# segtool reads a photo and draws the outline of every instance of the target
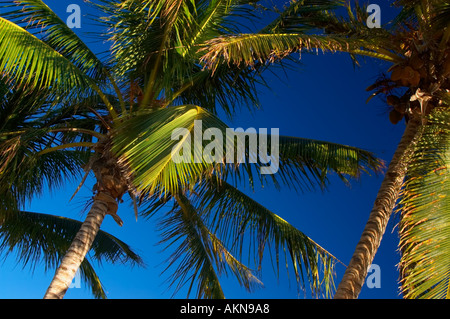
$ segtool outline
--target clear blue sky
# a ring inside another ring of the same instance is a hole
[[[260,95],[263,109],[252,116],[243,110],[234,121],[227,123],[232,127],[279,128],[281,135],[304,137],[357,146],[374,152],[386,161],[390,160],[404,129],[403,122],[395,126],[389,123],[387,107],[381,100],[375,98],[368,104],[364,103],[369,95],[365,90],[386,67],[382,62],[369,60],[363,61],[361,68],[354,69],[349,57],[342,54],[302,55],[302,62],[295,70],[287,72],[287,78],[279,71],[282,81],[274,77],[267,78],[272,90],[262,90]],[[332,183],[328,191],[299,194],[288,190],[258,189],[251,196],[298,228],[345,263],[349,261],[366,222],[383,177],[364,175],[349,188],[336,178],[332,178]],[[118,212],[125,224],[120,228],[108,215],[101,229],[111,233],[130,245],[142,256],[146,264],[146,268],[102,264],[95,267],[109,298],[171,298],[171,293],[160,274],[165,267],[164,261],[171,253],[156,245],[160,238],[155,230],[155,220],[135,220],[132,208],[123,203]],[[13,255],[0,264],[0,298],[42,298],[55,271],[50,269],[46,274],[38,265],[33,272],[16,264]],[[398,239],[395,227],[398,220],[394,217],[390,222],[375,260],[381,271],[381,288],[369,288],[365,285],[359,298],[399,298],[397,265],[399,257],[397,250]],[[282,267],[278,279],[270,264],[266,263],[261,279],[265,286],[249,295],[233,278],[224,278],[222,283],[226,298],[304,298],[303,292],[298,295],[292,267],[289,279]],[[54,214],[83,220],[82,209],[84,202],[91,194],[92,183],[88,182],[72,202],[67,202],[78,184],[69,185],[58,192],[35,200],[29,208],[33,211]],[[81,6],[83,15],[89,12],[82,0],[46,0],[47,4],[65,20],[70,13],[66,13],[67,5],[75,3]],[[70,288],[65,298],[93,298],[83,283],[81,288]],[[388,0],[372,0],[382,8],[382,23],[387,22],[389,10]],[[82,16],[82,29],[76,31],[81,34],[90,30],[87,17]],[[337,265],[336,284],[340,280],[345,267]],[[175,297],[184,298],[186,294],[182,291]]]

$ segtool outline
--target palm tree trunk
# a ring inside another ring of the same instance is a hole
[[[70,285],[74,277],[76,272],[90,249],[108,210],[108,202],[103,200],[96,196],[94,198],[94,202],[86,218],[68,250],[55,274],[53,279],[45,294],[44,299],[62,299]],[[104,194],[107,195],[112,198],[109,194]]]
[[[384,233],[391,214],[396,204],[407,170],[409,159],[412,153],[412,146],[417,139],[417,132],[421,123],[416,119],[410,119],[400,142],[394,154],[378,193],[368,220],[352,257],[334,296],[335,299],[357,299],[367,274],[368,269],[372,263]]]

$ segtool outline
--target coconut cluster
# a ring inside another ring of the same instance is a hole
[[[393,108],[389,114],[389,118],[392,124],[396,124],[404,118],[408,119],[408,114],[415,110],[425,115],[429,113],[433,108],[441,103],[436,93],[440,91],[449,92],[450,86],[450,49],[448,49],[439,55],[439,51],[425,50],[410,50],[405,54],[406,58],[402,63],[396,64],[389,69],[391,73],[389,79],[377,83],[370,87],[372,89],[382,84],[384,85],[383,92],[386,93],[386,103]],[[408,88],[401,97],[391,94],[392,89],[402,87]]]

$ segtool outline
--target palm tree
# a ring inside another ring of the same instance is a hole
[[[448,158],[447,151],[448,143],[446,139],[450,82],[449,12],[450,4],[445,0],[399,0],[394,2],[400,12],[393,22],[380,29],[369,29],[366,24],[368,16],[366,7],[346,3],[348,17],[337,11],[315,11],[305,5],[308,1],[292,2],[267,29],[275,34],[252,36],[246,34],[211,40],[203,59],[212,68],[221,63],[220,59],[224,59],[227,63],[252,65],[257,61],[274,61],[294,52],[301,51],[306,37],[298,32],[308,30],[311,39],[307,41],[310,47],[333,52],[349,52],[357,64],[357,55],[375,58],[388,62],[390,75],[384,75],[367,89],[374,92],[371,97],[382,94],[391,108],[389,119],[394,125],[405,118],[406,128],[387,170],[363,233],[335,294],[335,298],[357,298],[381,240],[392,212],[398,203],[401,218],[400,225],[401,274],[400,283],[405,297],[449,297],[448,246],[449,242],[448,213],[446,202],[447,189],[445,188]],[[238,52],[247,52],[250,47],[253,51],[250,57]],[[278,43],[268,42],[270,38],[278,39]]]
[[[271,183],[303,189],[317,186],[326,187],[329,173],[334,172],[344,180],[370,170],[378,171],[382,164],[372,153],[349,146],[291,137],[279,137],[279,172],[269,176],[261,174],[262,162],[236,164],[205,160],[176,163],[172,160],[173,148],[184,149],[187,139],[181,143],[170,138],[174,130],[182,128],[194,133],[196,122],[202,120],[202,134],[209,128],[219,129],[225,137],[227,126],[217,115],[221,109],[230,117],[235,113],[235,104],[254,106],[257,101],[255,86],[265,65],[253,68],[221,64],[208,69],[203,66],[204,50],[214,41],[238,33],[237,18],[253,17],[251,1],[132,1],[98,1],[96,5],[104,14],[98,19],[112,29],[106,34],[113,43],[109,61],[102,61],[40,0],[17,1],[13,4],[24,5],[21,10],[9,10],[0,19],[0,69],[19,87],[26,85],[59,97],[52,105],[62,113],[66,108],[77,111],[62,124],[59,120],[47,125],[45,134],[69,137],[52,139],[34,154],[37,158],[71,150],[82,150],[88,157],[84,164],[86,175],[92,170],[96,179],[91,209],[61,263],[44,298],[62,298],[75,273],[95,239],[105,215],[109,214],[122,226],[117,210],[126,193],[134,200],[136,215],[138,204],[143,208],[142,216],[152,216],[169,202],[173,202],[173,208],[163,216],[163,242],[176,246],[168,267],[175,267],[177,289],[189,283],[189,294],[197,282],[197,297],[216,298],[224,297],[218,277],[230,271],[246,289],[250,289],[259,283],[251,269],[240,262],[244,234],[251,234],[248,238],[260,263],[267,244],[273,243],[277,252],[282,249],[289,253],[299,283],[309,283],[314,293],[331,292],[333,285],[333,269],[336,258],[286,221],[249,198],[232,184],[249,179],[252,185]],[[184,155],[193,160],[208,146],[205,141]],[[18,132],[14,136],[21,139],[25,133]],[[235,145],[234,137],[228,142]]]
[[[54,268],[61,259],[81,225],[77,220],[39,213],[34,213],[23,210],[26,203],[35,196],[39,196],[45,188],[56,189],[64,181],[78,176],[80,172],[79,168],[85,161],[87,153],[77,151],[66,151],[37,157],[35,154],[57,137],[45,136],[44,132],[49,129],[49,121],[64,123],[70,116],[70,109],[66,107],[65,112],[50,111],[48,99],[53,100],[54,96],[50,97],[26,87],[18,89],[11,85],[4,75],[0,82],[0,93],[3,97],[0,106],[0,157],[2,165],[0,171],[0,199],[1,203],[0,216],[0,250],[6,257],[14,252],[17,256],[17,262],[25,265],[30,264],[34,268],[39,261],[44,261],[45,269]],[[101,231],[92,248],[94,260],[100,261],[105,260],[112,263],[125,263],[143,265],[141,258],[126,244],[110,234]],[[91,288],[93,295],[97,298],[107,298],[103,287],[88,258],[80,265],[81,277]],[[71,138],[67,136],[61,136],[66,139]]]

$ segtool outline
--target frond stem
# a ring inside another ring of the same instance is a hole
[[[55,151],[57,151],[63,149],[78,147],[92,147],[97,143],[87,142],[76,142],[72,143],[69,143],[45,149],[39,152],[38,151],[38,155],[41,155]]]

